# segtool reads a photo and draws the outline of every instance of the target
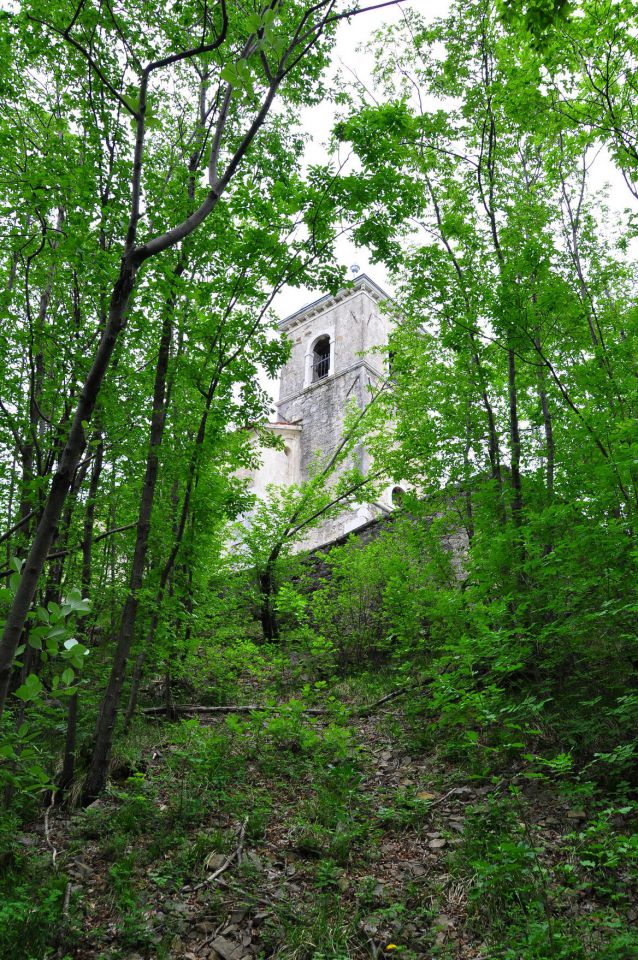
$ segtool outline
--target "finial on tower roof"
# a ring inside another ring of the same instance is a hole
[[[351,265],[350,270],[350,271],[354,277],[355,276],[360,272],[360,266],[356,263]]]

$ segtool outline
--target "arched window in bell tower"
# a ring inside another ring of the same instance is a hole
[[[318,339],[313,348],[312,361],[312,382],[316,382],[327,377],[330,371],[330,340],[329,336],[323,336]]]
[[[401,508],[403,504],[405,496],[405,492],[400,486],[395,486],[391,492],[391,499],[392,503],[395,508]]]

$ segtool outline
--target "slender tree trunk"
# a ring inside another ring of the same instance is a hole
[[[167,304],[164,314],[155,378],[149,444],[147,455],[145,475],[139,508],[136,539],[129,583],[129,591],[122,613],[116,648],[109,680],[100,708],[94,735],[92,754],[83,789],[83,801],[89,802],[97,797],[103,788],[106,781],[116,719],[132,641],[139,603],[139,591],[142,586],[159,465],[159,452],[163,437],[166,415],[165,402],[166,384],[173,325],[173,304]]]
[[[194,607],[193,594],[193,565],[189,564],[185,572],[186,576],[186,596],[184,601],[184,605],[186,617],[186,624],[184,632],[183,642],[184,658],[186,657],[192,632],[192,616]]]
[[[206,428],[209,411],[217,384],[215,377],[211,383],[192,451],[179,521],[174,533],[172,549],[162,571],[151,620],[143,648],[137,658],[125,719],[125,729],[129,729],[131,721],[135,711],[147,653],[158,626],[166,588],[180,549],[190,512],[192,492],[195,481],[199,456],[206,434]]]
[[[103,462],[103,441],[99,439],[93,463],[86,506],[82,542],[82,597],[89,596],[92,578],[92,555],[96,499]],[[79,709],[79,697],[76,691],[69,700],[67,711],[67,722],[62,769],[57,783],[59,792],[63,793],[74,780],[77,742],[77,724]],[[87,617],[83,616],[80,627],[84,642],[87,643]]]
[[[25,521],[25,525],[22,529],[21,539],[28,542],[28,537],[29,527],[27,518],[32,515],[35,505],[33,494],[31,487],[34,479],[33,462],[34,462],[33,447],[32,443],[26,443],[22,448],[20,456],[21,480],[21,489],[19,513],[19,519]]]
[[[150,629],[149,630],[146,641],[142,649],[138,654],[135,663],[133,671],[130,692],[124,719],[124,727],[125,733],[129,731],[131,722],[136,710],[139,693],[149,641]],[[152,617],[155,618],[155,612]]]
[[[466,442],[463,450],[464,472],[464,490],[463,494],[465,506],[465,527],[469,541],[473,540],[474,532],[474,523],[472,499],[472,493],[469,482],[471,471],[469,457],[471,441],[469,418],[466,421]]]
[[[77,744],[77,725],[79,702],[79,698],[77,692],[72,694],[68,704],[67,713],[67,721],[63,761],[62,769],[57,784],[58,792],[63,793],[73,781],[75,771],[76,750]]]
[[[523,503],[520,468],[521,449],[518,407],[515,355],[511,347],[508,351],[508,383],[509,405],[511,464],[512,488],[513,492],[512,501],[512,516],[515,526],[520,526]]]
[[[499,500],[499,514],[502,524],[507,520],[502,501],[503,487],[498,434],[493,409],[487,389],[487,381],[480,358],[475,335],[470,327],[468,334],[470,346],[470,353],[479,381],[481,396],[487,419],[488,431],[488,454],[493,478],[497,481]],[[468,318],[472,324],[472,305],[468,296],[464,270],[452,247],[446,234],[440,207],[432,183],[426,175],[426,182],[434,208],[441,239],[452,263],[459,282],[459,290],[467,308]]]
[[[136,266],[124,259],[111,299],[108,322],[89,373],[83,386],[67,440],[61,456],[59,466],[54,475],[38,527],[22,572],[21,578],[0,639],[0,716],[4,709],[9,689],[13,661],[47,556],[54,539],[56,531],[72,481],[85,445],[85,424],[90,421],[100,388],[108,368],[118,338],[125,324],[128,305],[135,281]]]
[[[273,603],[274,589],[273,567],[270,561],[266,566],[265,570],[259,574],[260,602],[260,617],[264,639],[270,641],[275,640],[279,638],[279,628]]]
[[[499,496],[502,496],[503,488],[499,442],[493,407],[487,391],[486,379],[476,345],[474,336],[470,335],[472,361],[477,372],[481,397],[486,416],[488,429],[488,454],[492,475],[497,482]]]
[[[95,513],[100,476],[103,468],[104,444],[99,432],[89,487],[84,520],[82,546],[82,578],[81,578],[83,594],[88,595],[92,581],[92,559]]]
[[[8,530],[12,530],[13,505],[16,487],[16,478],[17,456],[14,452],[10,475],[10,481],[7,512],[7,526]],[[6,565],[9,565],[11,557],[11,535],[6,537]]]
[[[61,521],[58,527],[58,532],[54,541],[54,554],[60,553],[51,564],[47,578],[44,602],[45,607],[51,601],[59,603],[61,594],[61,587],[64,573],[65,561],[68,551],[70,533],[74,510],[77,500],[77,494],[83,484],[89,465],[87,461],[75,474],[71,489]]]
[[[546,488],[548,501],[552,501],[554,489],[555,457],[555,448],[552,419],[545,382],[546,378],[545,367],[540,367],[538,373],[538,390],[544,429],[546,454]],[[537,350],[541,350],[539,337],[536,341]]]
[[[172,567],[172,561],[164,566],[160,580],[160,584],[156,596],[151,619],[142,648],[136,659],[132,679],[131,687],[124,720],[124,730],[128,731],[137,706],[139,691],[144,672],[144,668],[147,655],[159,624],[166,586]]]
[[[116,555],[116,548],[115,539],[113,539],[110,544],[107,563],[108,569],[110,603],[109,618],[109,626],[108,635],[111,636],[116,632],[117,616],[117,599],[116,586],[117,582]],[[115,524],[116,510],[115,502],[112,500],[110,508],[110,515],[113,526]],[[103,637],[100,642],[100,646],[104,641]],[[113,494],[113,484],[111,491]]]
[[[165,678],[165,701],[166,715],[169,720],[177,720],[177,715],[172,694],[172,682],[170,662],[166,665]]]

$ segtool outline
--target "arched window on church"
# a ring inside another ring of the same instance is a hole
[[[405,492],[401,487],[395,486],[391,492],[391,497],[392,503],[395,508],[400,508],[404,502]]]
[[[314,346],[312,361],[312,382],[316,382],[327,377],[330,371],[330,340],[329,336],[323,336],[318,339]]]

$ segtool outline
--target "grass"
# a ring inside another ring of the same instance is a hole
[[[59,874],[52,874],[48,851],[31,851],[15,842],[16,825],[5,824],[4,906],[0,909],[0,955],[29,960],[51,957],[59,947],[57,930],[69,957],[121,960],[133,953],[156,960],[170,957],[177,938],[197,937],[197,923],[216,929],[235,910],[247,912],[246,929],[258,930],[259,956],[298,960],[364,960],[374,949],[409,960],[426,956],[440,960],[632,960],[638,953],[638,939],[627,919],[638,888],[638,847],[632,832],[633,804],[602,807],[587,794],[588,819],[568,822],[552,842],[539,826],[538,801],[504,789],[466,809],[463,833],[447,831],[444,807],[434,803],[455,783],[476,782],[458,765],[451,779],[447,766],[430,757],[408,785],[374,771],[381,751],[372,739],[360,750],[358,736],[392,740],[392,726],[386,720],[357,729],[340,713],[319,720],[304,715],[302,701],[293,701],[278,714],[232,717],[205,726],[194,720],[138,726],[116,749],[117,769],[126,773],[98,804],[75,815],[59,858]],[[432,830],[449,840],[419,877],[399,870],[401,859],[417,861],[428,852]],[[206,879],[220,859],[236,851],[240,827],[244,824],[244,860],[208,888]],[[68,919],[61,923],[63,900],[69,873],[80,860],[87,865],[89,875],[71,901]],[[368,702],[380,693],[377,683],[366,697],[368,676],[342,683],[337,694]],[[542,802],[558,810],[583,798],[566,790]],[[27,930],[28,947],[18,929]]]

